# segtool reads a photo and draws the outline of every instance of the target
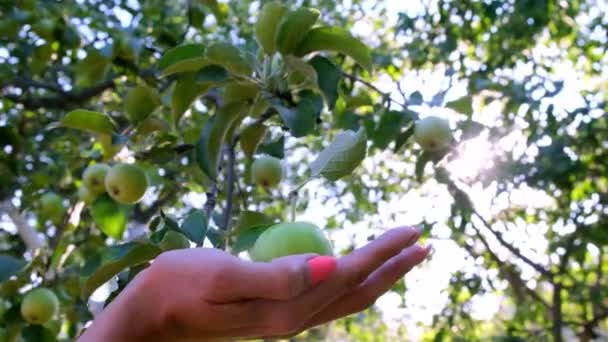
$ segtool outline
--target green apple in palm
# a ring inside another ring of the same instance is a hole
[[[322,231],[316,225],[306,222],[289,222],[287,223],[280,223],[272,226],[267,229],[259,236],[254,245],[249,251],[250,257],[255,261],[267,262],[280,257],[291,255],[313,253],[321,255],[333,255],[331,244]]]

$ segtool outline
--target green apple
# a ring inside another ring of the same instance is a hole
[[[270,227],[261,234],[256,241],[249,254],[254,261],[270,261],[276,258],[291,255],[311,253],[315,253],[321,255],[332,255],[332,246],[321,230],[314,224],[306,222],[291,222],[277,224]]]
[[[172,230],[168,230],[165,234],[162,240],[160,241],[159,246],[164,251],[172,250],[189,248],[190,244],[189,240],[182,234]]]
[[[270,156],[262,156],[254,161],[252,165],[251,174],[252,172],[252,178],[255,183],[264,187],[273,187],[279,184],[283,176],[283,167],[280,159]]]
[[[56,295],[49,288],[36,288],[26,294],[21,304],[21,314],[26,321],[33,324],[43,324],[50,320],[59,310],[59,301]]]
[[[82,177],[84,186],[85,186],[92,192],[96,194],[100,194],[105,192],[105,178],[110,168],[108,165],[101,163],[88,166],[83,173]]]
[[[63,204],[63,199],[57,194],[53,192],[47,192],[40,197],[39,206],[39,213],[43,219],[47,220],[51,220],[53,223],[57,224],[61,222],[65,214],[66,210]]]
[[[78,189],[78,196],[81,201],[88,205],[92,204],[97,198],[98,197],[98,193],[94,192],[84,185],[80,185],[82,186]]]
[[[430,116],[415,122],[414,139],[425,151],[437,151],[449,147],[453,140],[452,132],[450,128],[448,120],[433,116]]]
[[[109,170],[105,178],[105,188],[109,195],[117,202],[125,204],[132,204],[141,200],[146,192],[148,185],[147,177],[143,170],[137,166],[130,164],[117,164]]]

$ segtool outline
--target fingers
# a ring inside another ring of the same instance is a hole
[[[397,228],[389,231],[376,240],[364,247],[338,260],[335,272],[327,279],[314,288],[291,300],[287,301],[258,303],[261,320],[263,324],[255,336],[284,335],[288,335],[303,328],[306,322],[336,299],[360,285],[373,272],[391,258],[416,241],[421,233],[417,230],[412,228]]]
[[[313,319],[307,327],[312,327],[321,324],[364,310],[374,304],[377,298],[387,291],[400,279],[415,266],[422,262],[430,252],[430,246],[422,247],[417,244],[407,248],[389,260],[383,265],[375,271],[357,288],[338,299],[317,315]]]
[[[314,257],[314,254],[305,254],[280,258],[268,263],[255,263],[243,261],[236,263],[226,272],[230,272],[229,286],[224,287],[225,296],[219,296],[218,301],[237,301],[245,299],[262,299],[285,300],[297,296],[312,286],[310,271],[308,261]]]

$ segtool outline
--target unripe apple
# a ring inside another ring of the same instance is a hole
[[[105,178],[110,168],[108,165],[101,163],[88,166],[83,173],[83,183],[89,190],[95,194],[100,194],[106,192],[105,185]]]
[[[452,133],[448,121],[439,117],[431,116],[417,121],[415,122],[414,139],[425,151],[437,151],[449,147],[453,139]]]
[[[40,197],[39,207],[40,211],[39,213],[43,219],[47,219],[52,221],[53,223],[57,224],[61,222],[66,211],[65,207],[63,205],[63,200],[60,196],[53,192],[48,192]]]
[[[146,175],[141,168],[131,164],[117,164],[110,169],[107,174],[105,180],[105,188],[109,195],[117,202],[127,204],[132,204],[141,200],[147,190],[148,184]]]
[[[88,205],[92,204],[97,198],[98,194],[92,191],[86,186],[83,184],[78,190],[78,196],[81,201]]]
[[[55,294],[49,288],[38,288],[32,290],[26,294],[21,304],[21,313],[24,319],[30,323],[35,324],[43,324],[50,320],[59,310],[59,301]]]
[[[252,178],[255,183],[264,187],[273,187],[279,184],[283,176],[283,167],[280,159],[270,156],[262,156],[254,161],[252,165],[251,174],[252,172]]]
[[[254,261],[270,261],[276,258],[291,255],[311,253],[315,253],[321,255],[332,255],[332,246],[321,230],[316,225],[306,222],[291,222],[277,224],[264,231],[257,239],[249,254]]]
[[[172,230],[168,230],[165,234],[163,238],[159,244],[159,247],[164,251],[172,250],[189,248],[190,244],[189,240],[182,234]]]

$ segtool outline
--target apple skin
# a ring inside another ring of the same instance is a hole
[[[262,156],[255,160],[252,165],[251,172],[252,179],[256,185],[257,184],[266,188],[273,187],[277,186],[282,179],[283,175],[283,167],[280,159],[270,156]]]
[[[271,226],[260,235],[251,249],[250,248],[249,254],[252,260],[262,262],[267,262],[280,257],[291,255],[313,253],[321,255],[332,255],[333,253],[331,244],[324,234],[316,225],[306,222],[291,222],[287,223],[281,223]]]
[[[30,323],[35,324],[43,324],[49,321],[59,310],[59,301],[56,295],[49,288],[36,288],[26,294],[21,304],[21,314],[24,319]]]
[[[83,184],[78,190],[78,196],[81,201],[88,205],[92,204],[97,199],[98,195],[98,194],[90,190],[88,187]]]
[[[88,166],[83,173],[82,179],[85,186],[92,192],[96,194],[101,194],[106,191],[105,186],[105,178],[110,168],[107,164],[99,163],[92,165]]]
[[[105,188],[109,195],[117,202],[125,204],[132,204],[136,203],[142,199],[148,187],[148,183],[146,175],[140,167],[130,164],[117,164],[109,170],[105,178]]]
[[[172,230],[167,231],[158,246],[164,251],[172,250],[189,248],[190,244],[189,240],[182,234]]]
[[[447,120],[434,116],[430,116],[415,122],[414,139],[422,148],[424,150],[432,152],[445,149],[449,147],[453,140],[453,135]]]
[[[42,218],[50,220],[56,224],[60,223],[65,215],[66,209],[63,205],[63,200],[60,196],[53,192],[48,192],[40,197],[40,214]]]

